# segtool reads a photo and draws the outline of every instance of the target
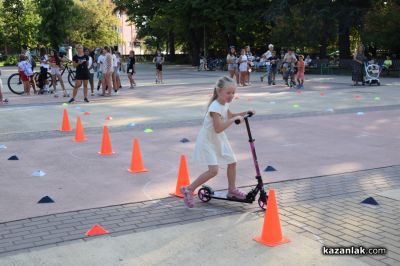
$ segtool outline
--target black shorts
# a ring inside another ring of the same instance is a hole
[[[162,64],[156,64],[156,69],[160,71],[162,71]]]
[[[127,70],[127,74],[133,74],[131,75],[135,74],[135,72],[133,68],[129,67]]]
[[[89,71],[76,71],[76,74],[75,79],[78,80],[88,80],[90,79],[90,75]]]

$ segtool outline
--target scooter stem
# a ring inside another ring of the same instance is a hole
[[[258,177],[262,176],[261,175],[258,163],[255,147],[254,142],[255,141],[252,137],[250,128],[249,124],[248,119],[246,116],[244,119],[245,121],[248,134],[250,146],[254,163],[256,171],[257,178]]]

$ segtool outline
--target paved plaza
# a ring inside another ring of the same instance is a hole
[[[265,213],[258,206],[213,200],[202,204],[197,198],[195,208],[188,210],[180,199],[168,195],[175,190],[180,154],[187,155],[189,175],[192,180],[205,170],[191,163],[194,144],[215,82],[224,72],[199,72],[188,66],[164,66],[165,84],[155,85],[153,65],[139,64],[137,68],[137,88],[129,89],[126,75],[121,76],[123,87],[118,96],[108,97],[92,96],[89,104],[83,103],[82,90],[78,94],[78,103],[65,106],[66,98],[49,95],[33,96],[17,96],[8,91],[6,83],[8,76],[15,72],[15,68],[2,68],[4,89],[3,94],[10,102],[0,107],[0,144],[8,147],[0,150],[0,265],[197,265],[201,262],[217,265],[344,265],[400,265],[400,79],[383,78],[380,86],[351,87],[351,76],[306,75],[305,90],[288,89],[279,76],[278,84],[272,87],[260,82],[260,73],[252,73],[252,86],[238,88],[236,97],[231,106],[232,111],[255,109],[257,113],[250,121],[260,167],[273,166],[278,171],[262,173],[266,189],[275,188],[283,234],[290,239],[290,243],[271,248],[259,244],[251,239],[261,233]],[[255,183],[253,163],[244,126],[233,125],[226,131],[238,159],[237,185],[248,192]],[[333,247],[344,246],[384,247],[388,252],[384,255],[350,256],[322,256],[322,245]],[[75,128],[76,117],[80,115],[88,141],[80,143],[73,142],[74,133],[59,132],[64,107],[68,110],[71,126]],[[134,137],[138,138],[147,173],[135,174],[128,172]],[[107,157],[98,156],[104,126],[108,124],[114,155]],[[226,170],[222,167],[218,175],[209,184],[218,191],[226,189]],[[86,237],[84,233],[97,223],[110,231],[106,236]],[[363,200],[372,196],[380,205],[360,204]],[[45,195],[56,201],[50,204],[36,204]],[[31,176],[36,169],[45,172],[41,177]],[[20,160],[6,160],[15,154]],[[150,127],[153,133],[144,133]],[[180,143],[186,137],[190,142]]]

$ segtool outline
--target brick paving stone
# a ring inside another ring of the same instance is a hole
[[[333,243],[337,243],[343,240],[339,237],[332,235],[328,233],[325,233],[318,236],[324,240],[332,241]]]
[[[360,228],[363,230],[360,232],[366,231],[368,231],[364,233],[367,234],[369,233],[367,232],[378,233],[379,233],[386,229],[387,228],[383,229],[382,226],[379,226],[379,228],[374,228],[370,226],[366,225],[360,225]]]
[[[370,237],[364,236],[363,236],[358,239],[361,241],[363,242],[361,243],[366,243],[364,242],[371,244],[375,246],[382,246],[384,242],[380,240],[374,239]]]
[[[377,208],[371,208],[359,203],[365,198],[377,191],[377,185],[383,190],[400,187],[400,166],[359,171],[352,173],[273,183],[274,188],[279,189],[278,200],[282,227],[283,231],[290,230],[316,241],[332,246],[344,246],[364,244],[370,246],[380,245],[388,248],[391,257],[387,256],[369,256],[362,259],[373,265],[382,265],[382,263],[400,264],[400,248],[399,244],[400,226],[400,207],[396,206],[397,202],[393,200],[381,197],[376,197],[381,205]],[[175,224],[185,224],[233,214],[248,212],[259,219],[264,218],[264,212],[259,210],[258,206],[240,204],[232,202],[213,201],[207,204],[199,204],[195,210],[187,210],[178,198],[170,197],[168,198],[62,213],[10,222],[0,224],[0,253],[10,252],[23,249],[34,249],[39,246],[61,245],[66,241],[89,240],[95,238],[86,238],[84,234],[94,223],[100,224],[110,231],[111,236],[150,230]]]
[[[356,258],[370,265],[375,266],[387,266],[384,262],[374,259],[374,257],[364,256],[362,257],[358,257]]]
[[[390,252],[387,253],[387,257],[391,258],[392,259],[396,260],[400,262],[400,254],[388,251]]]
[[[391,258],[386,258],[380,261],[386,265],[396,265],[400,262]]]

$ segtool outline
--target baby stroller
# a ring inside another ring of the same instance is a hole
[[[379,87],[380,85],[380,78],[379,80],[381,70],[380,66],[376,64],[372,63],[364,63],[365,70],[365,74],[364,79],[365,83],[370,85],[375,84],[377,84]]]

